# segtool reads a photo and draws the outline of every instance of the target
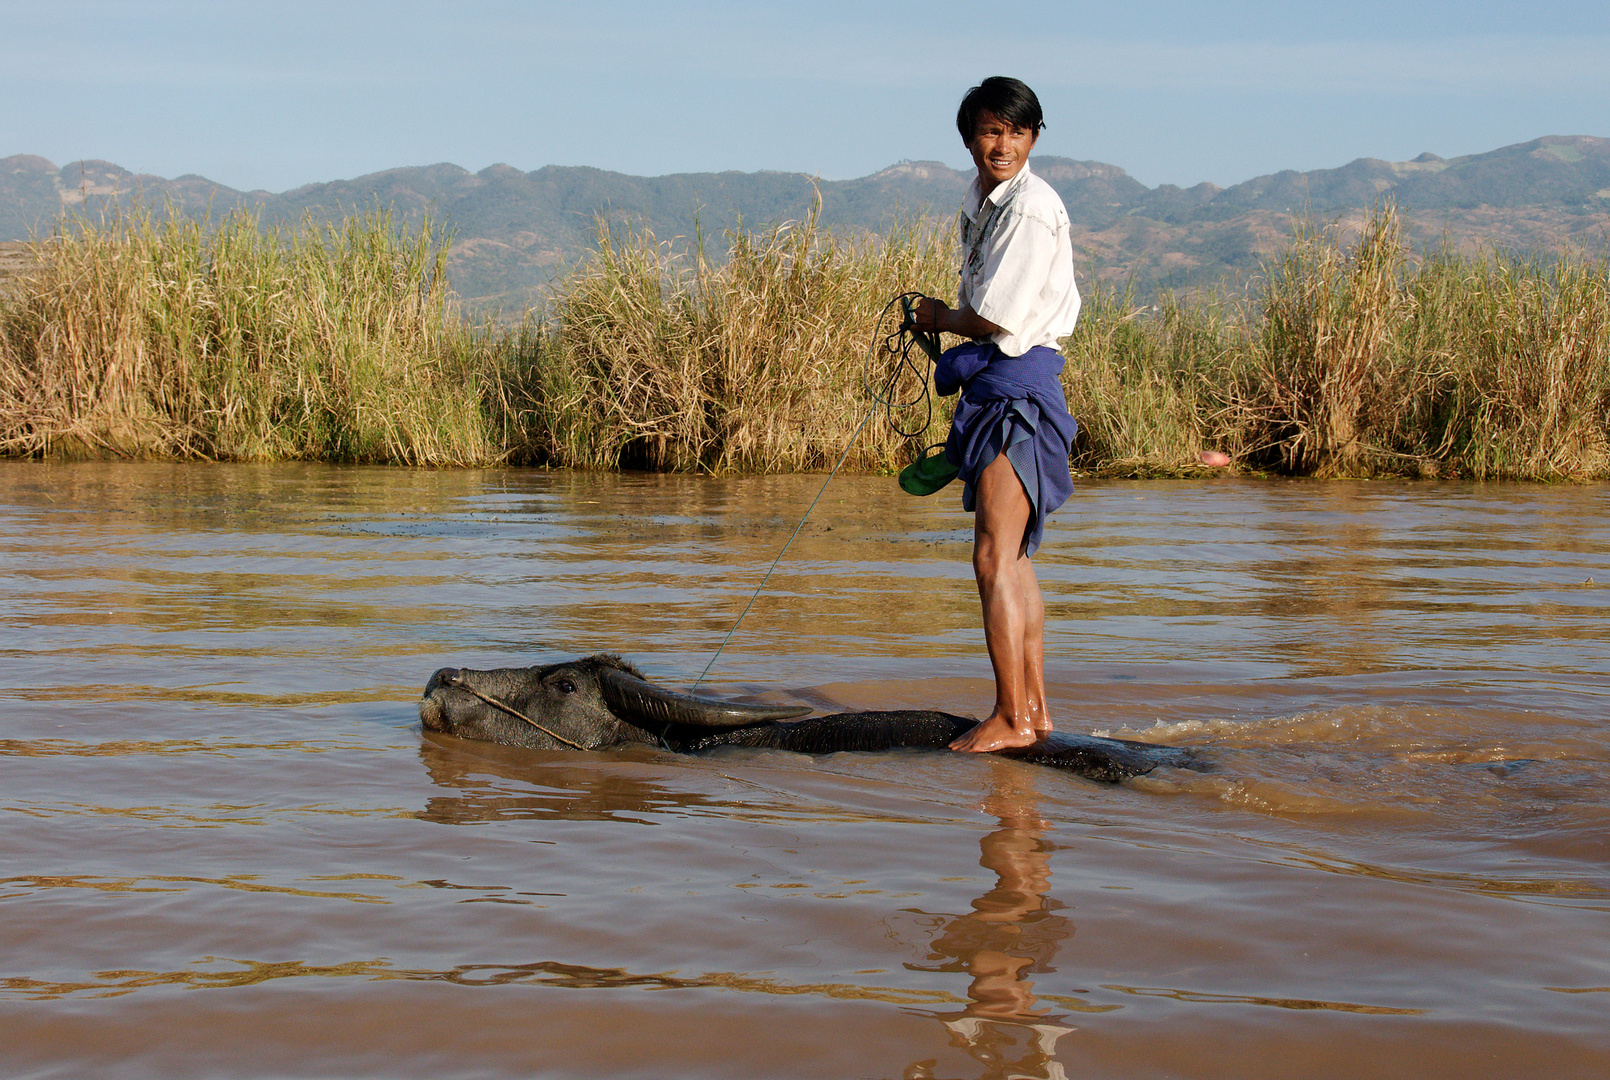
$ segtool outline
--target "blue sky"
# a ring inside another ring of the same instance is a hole
[[[953,127],[954,106],[965,89],[987,74],[1016,74],[1040,93],[1049,125],[1038,152],[1119,164],[1147,184],[1233,183],[1281,168],[1328,168],[1364,155],[1402,160],[1428,150],[1451,158],[1549,134],[1610,134],[1610,3],[1504,2],[1177,3],[1173,2],[963,4],[944,2],[707,3],[307,2],[0,0],[0,155],[35,153],[59,163],[94,157],[168,177],[192,171],[237,188],[275,190],[402,165],[588,165],[642,175],[725,169],[800,171],[836,180],[864,175],[902,159],[937,159],[961,168],[969,162]]]

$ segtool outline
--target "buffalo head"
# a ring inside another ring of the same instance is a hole
[[[601,749],[635,743],[680,743],[699,729],[729,729],[799,716],[811,711],[809,707],[735,704],[668,691],[646,681],[638,670],[618,656],[602,654],[544,666],[487,670],[444,668],[432,675],[419,706],[424,729],[470,739],[543,749]]]

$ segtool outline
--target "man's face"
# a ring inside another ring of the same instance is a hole
[[[1037,139],[1037,133],[1027,128],[1016,126],[1005,121],[992,112],[985,110],[979,113],[975,126],[973,138],[966,144],[972,155],[981,181],[986,192],[1016,176],[1027,162],[1030,151]]]

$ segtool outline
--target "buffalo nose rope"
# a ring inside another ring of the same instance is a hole
[[[863,385],[872,402],[832,470],[764,574],[748,601],[692,687],[696,691],[736,632],[836,474],[847,459],[850,450],[880,405],[892,430],[903,438],[914,439],[925,435],[933,420],[933,403],[930,388],[930,368],[939,357],[938,334],[919,333],[912,327],[912,312],[921,293],[907,292],[894,297],[884,306],[876,322],[863,367]],[[909,428],[900,426],[895,414],[920,403],[924,406],[921,424]],[[918,390],[907,399],[897,399],[896,392],[907,374],[914,376]],[[873,370],[881,359],[888,367],[887,374],[875,379]],[[890,329],[891,315],[898,309],[900,321]]]

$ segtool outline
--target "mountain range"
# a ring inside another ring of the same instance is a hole
[[[133,173],[109,161],[85,160],[59,167],[35,155],[0,158],[0,242],[47,234],[63,210],[95,210],[112,200],[175,204],[188,213],[220,214],[239,205],[253,209],[270,223],[333,216],[381,204],[411,222],[427,211],[454,232],[451,266],[453,285],[471,306],[522,310],[561,267],[579,259],[592,244],[599,217],[649,228],[661,239],[718,234],[740,222],[751,228],[802,217],[819,196],[821,224],[845,232],[882,231],[898,221],[954,214],[971,175],[936,162],[902,162],[863,178],[834,182],[786,172],[723,172],[641,177],[584,167],[549,166],[528,173],[501,163],[473,173],[452,163],[401,168],[279,192],[235,190],[196,175],[167,178]],[[1447,159],[1428,153],[1406,162],[1361,158],[1339,168],[1274,173],[1222,189],[1212,184],[1147,187],[1116,165],[1036,155],[1032,167],[1058,190],[1069,211],[1085,280],[1131,281],[1143,297],[1160,287],[1182,288],[1251,277],[1301,218],[1350,221],[1389,199],[1403,209],[1415,244],[1451,243],[1478,251],[1497,247],[1553,253],[1569,245],[1602,256],[1610,236],[1610,138],[1549,136],[1483,153]]]

